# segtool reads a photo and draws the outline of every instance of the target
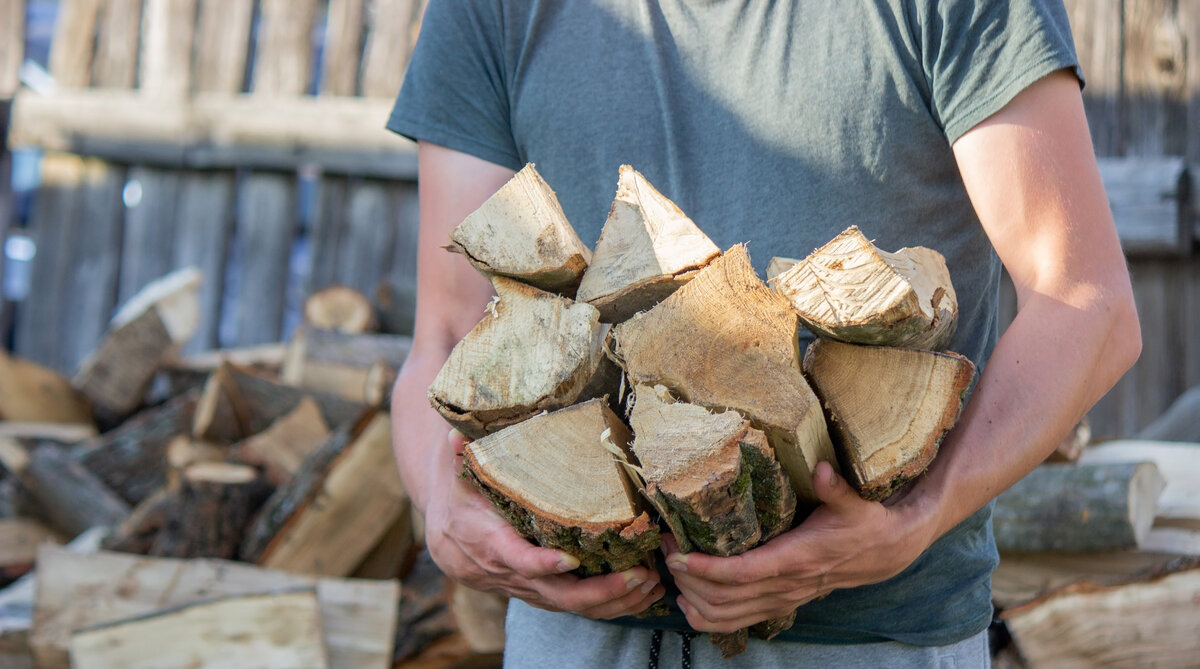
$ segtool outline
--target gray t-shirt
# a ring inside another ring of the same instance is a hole
[[[533,161],[560,199],[565,213],[585,243],[594,245],[607,214],[621,164],[631,164],[677,204],[722,248],[745,241],[760,273],[772,255],[803,257],[852,224],[886,250],[918,245],[934,248],[946,257],[960,303],[960,323],[951,349],[969,356],[981,370],[996,343],[998,282],[1002,268],[968,200],[950,145],[1032,83],[1058,69],[1078,67],[1066,15],[1060,0],[967,1],[963,0],[795,0],[441,0],[430,3],[406,79],[387,127],[395,132],[458,150],[513,169]],[[990,575],[997,561],[988,505],[938,541],[903,573],[883,583],[840,591],[800,609],[795,627],[780,638],[831,643],[853,643],[890,639],[917,645],[941,645],[962,640],[986,627],[991,618]],[[683,620],[677,613],[671,620],[622,621],[671,628]]]

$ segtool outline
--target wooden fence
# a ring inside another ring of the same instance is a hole
[[[339,281],[369,293],[412,289],[416,226],[415,159],[410,145],[381,131],[419,25],[422,0],[62,0],[49,66],[59,88],[51,94],[20,93],[13,106],[14,140],[49,149],[29,231],[38,244],[31,296],[19,306],[15,342],[16,352],[67,371],[91,348],[116,304],[149,280],[177,266],[198,265],[205,271],[204,320],[196,348],[250,344],[278,339],[285,330],[284,314],[310,290]],[[1129,435],[1161,413],[1174,397],[1200,381],[1200,278],[1189,165],[1200,165],[1200,2],[1193,0],[1068,0],[1067,5],[1088,85],[1084,92],[1088,116],[1133,276],[1145,341],[1142,359],[1090,415],[1097,437]],[[13,92],[22,1],[0,0],[0,62],[0,101]],[[1016,307],[1011,288],[1005,286],[1001,319],[1007,323]],[[8,212],[0,210],[0,236]]]

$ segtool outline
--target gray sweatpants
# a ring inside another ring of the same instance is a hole
[[[572,615],[546,612],[514,599],[509,604],[506,626],[507,639],[504,660],[505,669],[565,669],[580,668],[616,669],[647,667],[652,631],[648,629],[621,627]],[[986,669],[991,666],[986,630],[970,638],[947,646],[923,647],[891,642],[856,645],[832,645],[750,640],[747,651],[731,660],[724,660],[705,634],[692,640],[692,659],[694,668],[735,669],[743,668],[766,669],[792,667],[848,669],[886,667],[890,669]],[[681,636],[672,632],[663,634],[658,667],[673,669],[681,666]]]

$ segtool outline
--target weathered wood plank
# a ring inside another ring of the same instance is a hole
[[[118,288],[118,302],[123,303],[148,283],[171,272],[175,229],[174,225],[179,178],[176,172],[140,166],[129,168],[126,190],[127,209],[122,244],[122,258]]]
[[[196,36],[195,72],[194,89],[231,95],[244,92],[244,86],[254,4],[253,0],[199,0]]]
[[[198,267],[204,275],[200,296],[201,319],[197,331],[185,348],[184,352],[199,352],[219,347],[219,331],[227,256],[233,221],[234,178],[231,173],[190,171],[182,173],[175,220],[173,267]]]
[[[1124,0],[1124,67],[1124,154],[1146,156],[1183,155],[1186,149],[1186,48],[1183,28],[1180,24],[1176,0]]]
[[[18,77],[18,69],[24,58],[25,0],[0,0],[0,99],[11,99],[19,84]]]
[[[347,206],[345,236],[339,245],[338,272],[338,283],[353,287],[365,295],[371,295],[380,279],[385,276],[392,262],[396,223],[395,203],[390,197],[386,184],[375,181],[358,181],[350,183]]]
[[[391,185],[397,205],[391,224],[395,231],[395,247],[390,272],[381,284],[377,285],[373,294],[378,303],[381,325],[384,331],[404,334],[411,333],[415,312],[415,299],[417,252],[417,236],[419,229],[419,209],[416,182],[400,182]]]
[[[238,197],[235,246],[240,270],[236,284],[235,335],[233,345],[244,346],[280,340],[281,336],[291,248],[297,223],[294,181],[292,177],[269,173],[253,173],[243,180]]]
[[[351,96],[356,93],[360,66],[362,60],[364,21],[364,0],[330,0],[329,4],[320,93],[324,95],[334,95]]]
[[[98,15],[102,0],[64,0],[59,3],[49,58],[49,70],[58,86],[73,87],[90,85]]]
[[[143,93],[171,97],[181,97],[190,90],[192,45],[197,6],[197,0],[146,0],[142,32],[142,47],[140,63],[140,89]]]
[[[1097,156],[1119,155],[1121,151],[1120,107],[1123,87],[1121,74],[1122,0],[1067,0],[1066,4],[1073,33],[1078,57],[1087,85],[1084,91],[1084,104]]]
[[[417,0],[374,0],[368,23],[372,27],[366,41],[361,89],[363,96],[394,99],[398,91],[409,60],[416,35],[412,28],[421,7]]]
[[[1183,158],[1152,156],[1099,159],[1098,164],[1123,248],[1127,255],[1186,254],[1191,252],[1192,232],[1188,213],[1189,195]]]
[[[306,295],[336,283],[341,240],[345,234],[347,208],[346,203],[348,187],[348,179],[341,177],[322,175],[319,180],[316,211],[309,238],[310,250],[310,269],[305,290]]]
[[[127,89],[133,88],[137,80],[139,53],[139,39],[142,17],[143,0],[105,0],[97,44],[92,79],[94,85],[101,87]]]
[[[254,66],[252,88],[256,93],[270,95],[299,95],[305,92],[309,85],[312,69],[312,50],[311,35],[317,11],[317,0],[261,0],[260,21]]]

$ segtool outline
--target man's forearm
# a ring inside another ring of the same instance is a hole
[[[391,402],[393,421],[393,444],[402,479],[410,498],[419,510],[425,512],[432,489],[452,476],[453,456],[446,437],[450,428],[430,405],[427,399],[427,389],[444,363],[445,355],[436,355],[415,347],[398,375]]]

